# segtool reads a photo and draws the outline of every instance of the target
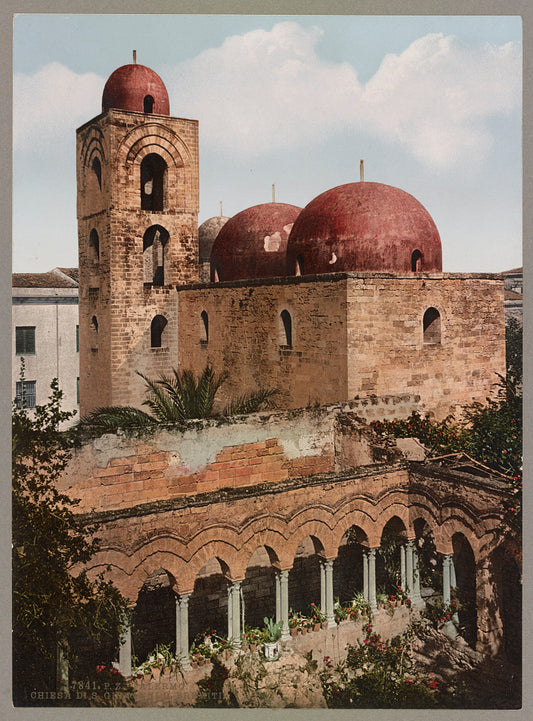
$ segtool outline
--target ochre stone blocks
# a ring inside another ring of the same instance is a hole
[[[420,397],[419,409],[441,418],[476,400],[482,401],[493,392],[497,373],[505,375],[503,283],[499,277],[454,274],[394,276],[376,273],[233,282],[179,289],[179,357],[181,366],[193,368],[198,374],[209,361],[217,372],[227,372],[229,377],[221,390],[221,398],[226,401],[245,392],[262,387],[278,388],[280,406],[294,408],[320,403],[343,402],[355,398],[413,393]],[[430,343],[424,340],[423,318],[427,308],[436,308],[440,316],[440,343]],[[292,319],[292,347],[286,347],[280,313],[288,309]],[[203,310],[209,317],[209,341],[201,343],[199,319]]]
[[[80,399],[81,415],[102,405],[140,405],[144,397],[144,386],[136,371],[156,377],[169,372],[177,357],[177,303],[175,284],[198,281],[199,274],[197,219],[199,200],[198,169],[198,121],[166,117],[162,123],[160,118],[133,112],[110,110],[81,127],[77,134],[78,223],[80,283]],[[141,162],[152,153],[163,159],[166,168],[162,188],[162,206],[144,210],[141,199]],[[168,235],[156,265],[160,270],[160,285],[146,285],[146,246],[152,255],[151,236],[156,228]],[[151,324],[156,315],[162,316],[167,322],[159,347],[152,347]],[[96,232],[99,242],[99,255],[91,252],[88,240]],[[95,173],[93,164],[97,159],[101,167],[100,179]],[[91,328],[93,318],[97,318],[98,330]]]

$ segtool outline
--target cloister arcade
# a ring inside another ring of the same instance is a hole
[[[306,611],[311,603],[319,604],[327,619],[328,628],[335,627],[334,602],[352,599],[354,593],[362,592],[375,612],[378,588],[385,588],[384,545],[393,539],[397,579],[411,600],[413,608],[421,608],[430,590],[441,593],[444,604],[450,604],[452,588],[456,587],[464,606],[454,620],[470,645],[493,652],[502,648],[516,652],[519,641],[517,600],[520,595],[519,571],[511,541],[501,534],[498,522],[473,518],[473,510],[448,505],[444,522],[442,508],[428,495],[411,499],[397,489],[377,501],[348,499],[334,512],[319,506],[315,493],[309,495],[306,509],[301,508],[287,523],[281,523],[278,512],[247,520],[244,528],[231,523],[214,522],[185,543],[168,529],[141,541],[130,556],[119,549],[103,551],[102,563],[111,564],[111,578],[132,599],[135,655],[149,652],[157,643],[173,644],[185,670],[189,664],[189,648],[195,636],[210,627],[239,647],[244,626],[262,626],[265,615],[282,622],[282,640],[289,640],[288,609]],[[126,674],[131,670],[131,629],[125,626],[119,656],[120,669]],[[423,585],[430,572],[439,586],[431,590]],[[147,610],[158,609],[155,616]]]

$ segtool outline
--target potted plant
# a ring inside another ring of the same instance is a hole
[[[275,660],[279,657],[280,647],[279,641],[281,637],[282,621],[275,623],[272,619],[265,617],[264,620],[265,626],[263,631],[264,647],[264,655],[267,660]]]
[[[291,637],[294,637],[298,635],[299,629],[301,622],[301,617],[299,613],[294,611],[290,608],[288,616],[289,630]]]
[[[311,602],[311,619],[313,623],[313,631],[318,632],[322,626],[323,629],[326,622],[326,617],[320,607]]]

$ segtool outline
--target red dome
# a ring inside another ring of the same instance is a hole
[[[287,271],[288,275],[326,273],[343,271],[422,272],[442,272],[442,254],[439,233],[430,215],[413,196],[397,188],[379,183],[360,182],[338,186],[319,195],[306,206],[294,224],[287,246]]]
[[[232,217],[221,229],[214,243],[211,253],[211,282],[244,279],[286,276],[286,251],[288,238],[293,225],[302,209],[295,206],[281,203],[266,203],[249,208]]]
[[[118,68],[111,75],[105,85],[102,98],[102,112],[113,109],[169,115],[170,111],[168,93],[162,80],[154,71],[147,67],[139,64],[129,64]]]

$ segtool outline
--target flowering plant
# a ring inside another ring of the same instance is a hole
[[[257,627],[245,627],[245,631],[243,635],[243,639],[245,643],[252,644],[260,644],[263,640],[263,634],[262,630]]]
[[[310,605],[311,616],[312,620],[316,623],[321,623],[326,621],[326,615],[321,611],[321,607],[312,603]]]

